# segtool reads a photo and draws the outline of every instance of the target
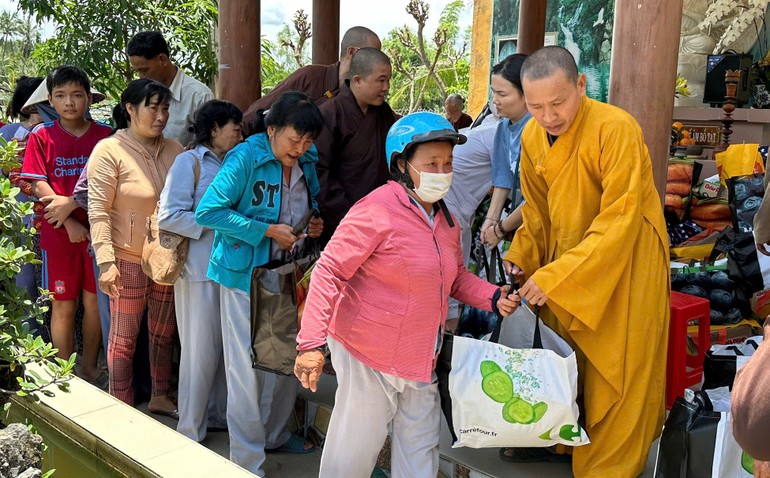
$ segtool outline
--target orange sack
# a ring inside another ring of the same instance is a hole
[[[693,205],[690,210],[690,214],[693,219],[711,221],[727,220],[729,222],[731,219],[731,215],[729,207],[726,203],[711,203],[709,204],[703,204]]]
[[[693,165],[691,162],[674,162],[673,160],[669,162],[667,172],[667,182],[686,182],[688,185],[692,183]]]
[[[677,209],[682,209],[682,196],[675,194],[671,194],[667,193],[665,197],[665,206],[670,207]]]
[[[666,194],[672,194],[684,197],[689,196],[691,189],[691,182],[675,181],[668,181],[666,184]]]

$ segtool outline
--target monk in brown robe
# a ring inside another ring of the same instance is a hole
[[[355,53],[350,64],[350,80],[340,88],[340,94],[319,107],[326,126],[315,142],[320,161],[316,165],[320,186],[320,192],[317,199],[324,222],[323,242],[328,241],[339,223],[354,203],[378,187],[385,184],[390,177],[385,156],[385,141],[388,131],[398,117],[385,101],[392,72],[389,58],[377,48],[362,48]]]
[[[325,102],[338,94],[341,86],[348,77],[350,64],[353,55],[361,48],[381,48],[381,42],[378,36],[370,29],[360,26],[355,26],[346,31],[342,38],[340,50],[340,61],[330,65],[308,65],[298,69],[277,85],[271,92],[257,100],[248,108],[243,117],[243,129],[246,136],[253,134],[252,126],[257,112],[267,110],[284,92],[294,90],[303,92],[319,107]]]

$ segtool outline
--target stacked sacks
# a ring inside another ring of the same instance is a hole
[[[709,229],[717,231],[721,231],[726,227],[732,225],[732,219],[727,198],[727,190],[721,185],[718,175],[707,178],[694,190],[692,202],[689,213],[694,222],[704,229]]]
[[[667,175],[665,206],[666,210],[675,214],[677,218],[681,219],[685,214],[690,204],[690,195],[693,183],[695,160],[673,158],[669,160]]]
[[[711,325],[728,325],[735,324],[741,321],[743,317],[736,298],[735,284],[729,277],[726,271],[722,270],[701,271],[693,272],[685,269],[672,275],[672,290],[679,292],[704,298],[709,300],[711,312]]]
[[[693,198],[690,210],[690,215],[694,222],[704,229],[710,229],[718,231],[722,231],[725,227],[732,225],[732,218],[727,199],[721,196],[714,198],[701,198],[697,197]]]

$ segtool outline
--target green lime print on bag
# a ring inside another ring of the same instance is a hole
[[[496,402],[503,403],[502,416],[505,421],[514,424],[533,424],[540,420],[545,414],[548,408],[546,402],[538,402],[534,406],[514,393],[513,382],[509,374],[502,370],[500,366],[492,360],[481,361],[480,370],[482,377],[482,391],[490,398]]]
[[[749,473],[753,475],[754,471],[755,460],[743,450],[741,457],[741,464],[744,470]]]

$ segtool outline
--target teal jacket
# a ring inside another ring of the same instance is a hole
[[[214,230],[215,234],[207,273],[207,277],[224,286],[249,293],[252,269],[269,262],[271,239],[265,237],[269,225],[277,223],[280,214],[282,185],[282,166],[272,153],[266,132],[252,136],[234,148],[226,155],[223,166],[203,196],[196,210],[195,219],[200,225]],[[310,195],[311,206],[317,208],[316,197],[320,189],[315,167],[318,158],[316,147],[312,146],[299,160]]]

